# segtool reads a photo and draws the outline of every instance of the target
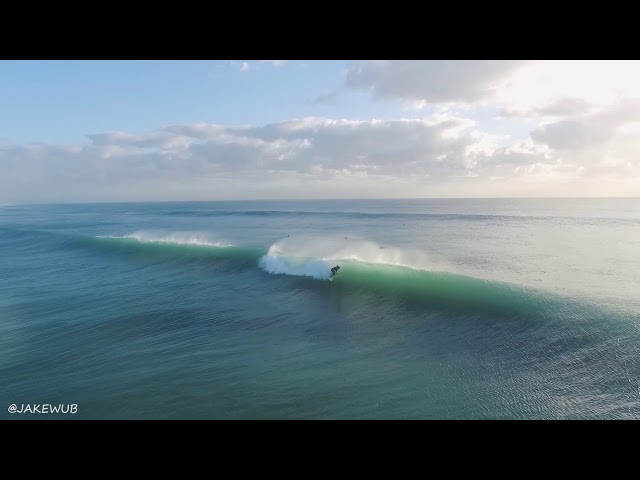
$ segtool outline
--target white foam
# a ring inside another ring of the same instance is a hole
[[[275,274],[284,274],[300,276],[308,276],[319,279],[328,279],[330,275],[330,269],[341,260],[350,260],[364,263],[400,266],[418,270],[430,270],[439,269],[432,259],[424,252],[399,248],[391,246],[383,246],[366,239],[347,237],[306,237],[286,238],[277,242],[271,246],[267,254],[260,259],[259,264],[265,271]]]
[[[306,258],[276,253],[271,250],[259,260],[259,266],[268,273],[277,274],[284,274],[298,276],[307,276],[319,279],[329,279],[331,266],[326,261],[310,258]]]

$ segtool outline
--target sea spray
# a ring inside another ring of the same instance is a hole
[[[330,268],[334,266],[335,262],[349,260],[363,263],[405,267],[417,270],[436,271],[448,271],[442,262],[437,262],[424,252],[413,249],[404,249],[392,246],[383,246],[368,239],[344,236],[319,236],[305,236],[287,237],[273,244],[266,255],[260,259],[259,266],[269,273],[308,276],[319,279],[328,279],[330,275]]]
[[[131,239],[136,240],[141,243],[154,243],[177,244],[220,247],[233,246],[232,244],[215,239],[211,233],[199,232],[176,232],[146,231],[136,231],[131,234],[120,236],[100,236],[97,238]]]
[[[280,253],[275,249],[271,247],[268,253],[259,260],[259,266],[268,273],[277,274],[284,274],[298,276],[308,276],[317,279],[329,279],[331,266],[328,261],[302,257],[285,255]]]

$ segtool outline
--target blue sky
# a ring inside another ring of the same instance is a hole
[[[78,61],[0,61],[0,203],[39,202],[188,200],[280,198],[495,197],[510,196],[640,196],[640,61],[410,61],[225,60],[217,61]]]
[[[4,140],[18,143],[35,142],[83,142],[85,135],[115,130],[138,134],[168,125],[205,122],[225,125],[264,124],[311,116],[346,117],[351,119],[390,118],[401,114],[402,108],[390,102],[371,102],[365,92],[354,92],[343,96],[339,104],[313,102],[321,96],[340,90],[346,61],[291,61],[275,67],[271,63],[248,61],[249,70],[241,71],[244,61],[179,61],[0,61],[0,134]]]

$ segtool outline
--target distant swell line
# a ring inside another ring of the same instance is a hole
[[[268,217],[294,217],[303,216],[356,218],[401,218],[443,220],[471,220],[475,221],[494,220],[520,221],[527,220],[563,220],[586,221],[596,221],[605,222],[610,221],[634,223],[640,223],[640,218],[606,217],[572,216],[518,215],[508,215],[457,213],[444,214],[440,213],[407,213],[379,212],[351,212],[329,211],[288,211],[266,210],[238,211],[229,210],[201,211],[184,211],[178,210],[160,213],[166,216],[205,217],[227,217],[231,216]]]

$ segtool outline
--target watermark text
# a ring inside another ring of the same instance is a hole
[[[78,404],[19,404],[21,405],[11,404],[8,408],[8,412],[11,414],[75,414],[78,410]]]

